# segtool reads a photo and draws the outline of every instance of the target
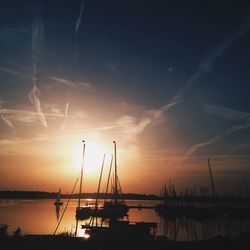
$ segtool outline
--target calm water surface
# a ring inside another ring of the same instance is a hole
[[[153,209],[144,209],[140,210],[136,209],[130,209],[129,214],[129,221],[140,222],[155,222],[158,224],[157,233],[159,235],[164,235],[171,239],[182,240],[186,240],[205,239],[213,237],[219,234],[222,235],[237,235],[242,232],[250,231],[250,220],[230,220],[227,218],[220,218],[212,221],[201,222],[186,218],[181,218],[173,220],[167,220],[159,217]],[[7,224],[9,234],[12,234],[19,226],[24,234],[53,234],[59,219],[65,207],[67,200],[63,200],[63,206],[58,210],[54,204],[54,200],[50,199],[43,199],[39,200],[0,200],[0,224]],[[73,199],[70,202],[59,227],[57,233],[65,232],[74,233],[76,224],[75,217],[75,211],[77,204],[77,200]],[[160,202],[158,201],[138,201],[127,201],[127,205],[138,205],[153,206]],[[79,237],[83,233],[80,228],[82,224],[88,223],[88,220],[79,222],[78,231]],[[86,200],[81,203],[86,204]]]

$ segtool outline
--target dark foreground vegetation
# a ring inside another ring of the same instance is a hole
[[[92,239],[85,240],[80,238],[76,238],[64,236],[28,236],[10,237],[0,238],[0,248],[3,250],[18,250],[23,249],[32,250],[63,249],[86,249],[97,250],[101,249],[105,250],[130,249],[148,249],[152,249],[187,250],[191,249],[194,250],[206,250],[210,249],[217,250],[225,250],[223,249],[232,250],[245,250],[250,249],[250,245],[249,234],[246,234],[234,239],[218,238],[213,239],[205,241],[179,242],[171,242],[164,238],[159,238],[155,240],[146,240],[134,238],[122,239],[117,238],[109,239],[104,238]]]
[[[73,237],[67,234],[55,235],[27,235],[23,236],[19,227],[11,236],[7,234],[7,225],[1,225],[0,230],[0,249],[3,250],[46,250],[59,249],[63,250],[70,249],[78,250],[82,249],[91,250],[116,250],[120,249],[123,250],[127,249],[158,250],[164,249],[175,250],[241,250],[246,250],[250,249],[250,233],[245,233],[241,234],[237,237],[223,237],[219,236],[205,241],[185,241],[187,242],[170,241],[165,237],[147,238],[143,238],[136,235],[128,237],[118,236],[113,237],[111,234],[109,237],[98,236],[98,237],[86,239]]]

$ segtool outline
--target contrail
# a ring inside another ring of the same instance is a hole
[[[75,30],[75,35],[79,34],[78,33],[78,32],[81,22],[83,14],[84,7],[85,3],[85,1],[84,0],[81,2],[80,13],[76,23]]]
[[[1,113],[1,118],[10,128],[14,128],[14,127],[10,120],[2,114]]]
[[[68,118],[68,110],[70,102],[69,100],[66,104],[65,109],[64,121],[61,127],[61,130],[64,130],[66,123],[66,122]]]
[[[26,76],[17,71],[15,71],[15,70],[4,67],[0,67],[0,71],[10,74],[23,78],[30,78],[30,76]]]
[[[209,114],[214,114],[218,116],[222,117],[226,119],[235,121],[238,120],[245,120],[245,124],[236,126],[233,126],[227,129],[221,134],[216,136],[209,140],[205,142],[199,143],[191,147],[187,152],[187,156],[191,156],[194,152],[200,148],[204,147],[213,143],[219,140],[225,136],[233,133],[250,127],[250,114],[245,112],[240,111],[214,105],[207,105],[209,106],[205,106],[205,112]]]
[[[47,77],[45,78],[48,79],[57,82],[55,83],[60,83],[70,87],[72,88],[83,87],[87,90],[92,90],[93,88],[92,89],[92,84],[88,82],[76,82],[63,78],[52,76]]]
[[[82,0],[80,10],[79,16],[76,22],[75,31],[75,57],[77,60],[78,50],[78,32],[80,27],[83,14],[85,2],[86,1]]]
[[[39,97],[40,93],[37,87],[36,88],[36,84],[34,84],[33,88],[30,92],[29,94],[29,98],[31,102],[34,106],[37,112],[38,117],[43,126],[47,127],[47,123],[44,113],[42,111],[40,99]]]
[[[226,119],[233,120],[244,120],[248,119],[250,122],[250,113],[240,111],[229,108],[221,107],[223,106],[211,105],[206,105],[204,108],[205,113],[209,114],[213,114],[217,116],[222,117]]]
[[[223,133],[222,134],[215,137],[211,139],[206,142],[200,143],[195,145],[188,150],[187,155],[188,156],[192,155],[194,152],[198,150],[198,149],[211,144],[219,140],[224,137],[224,136],[229,135],[233,133],[250,127],[250,123],[245,123],[247,124],[236,126],[234,126],[228,129]]]
[[[250,27],[250,17],[248,20],[236,30],[226,37],[222,42],[218,44],[216,48],[202,59],[200,63],[197,67],[196,72],[190,77],[185,85],[171,100],[169,104],[165,105],[155,113],[155,117],[162,116],[162,113],[169,110],[172,107],[182,102],[184,97],[188,94],[188,92],[193,86],[196,80],[200,78],[205,74],[210,72],[214,63],[222,54],[226,52],[231,45],[233,43],[244,35],[249,31]],[[246,124],[241,126],[235,126],[227,130],[222,134],[213,138],[206,142],[197,144],[188,150],[187,155],[193,154],[197,149],[213,143],[219,140],[223,137],[239,130],[246,128],[250,126],[250,124]]]
[[[39,96],[40,95],[39,90],[37,87],[36,82],[38,78],[38,69],[39,65],[42,55],[43,35],[43,24],[41,11],[41,7],[37,2],[34,7],[33,19],[32,32],[32,64],[33,68],[32,77],[33,87],[29,94],[29,98],[30,100],[37,112],[38,117],[43,126],[47,127],[47,122],[44,114],[42,110],[41,103]]]
[[[64,84],[70,87],[75,88],[76,86],[77,85],[73,82],[63,78],[51,76],[50,76],[48,77],[47,78],[47,79],[55,81],[55,82]]]
[[[174,106],[182,102],[184,97],[185,97],[190,89],[194,85],[195,81],[202,77],[205,74],[210,72],[212,67],[215,62],[222,54],[226,52],[231,45],[233,43],[244,35],[249,31],[250,27],[250,18],[248,18],[248,20],[236,30],[227,36],[222,42],[218,44],[216,48],[205,56],[197,67],[196,71],[188,80],[186,84],[171,100],[169,105]]]

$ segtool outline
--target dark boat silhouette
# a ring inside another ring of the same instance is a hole
[[[58,192],[57,198],[55,202],[54,203],[55,206],[59,206],[63,205],[63,203],[60,198],[61,194],[61,187]]]
[[[92,212],[91,218],[89,223],[85,225],[82,225],[82,229],[84,229],[85,235],[92,238],[95,237],[100,237],[121,239],[134,238],[150,239],[155,237],[155,231],[157,227],[157,223],[147,222],[130,222],[128,218],[128,214],[129,208],[126,204],[123,198],[122,193],[120,182],[118,178],[117,172],[116,151],[116,143],[117,142],[113,141],[114,145],[114,158],[115,162],[114,177],[111,187],[112,190],[111,199],[108,200],[107,197],[112,167],[113,157],[112,157],[110,166],[106,188],[105,198],[103,202],[103,206],[98,207],[98,200],[103,168],[105,158],[105,154],[104,157],[97,191],[97,195],[96,199],[95,208]],[[101,219],[98,224],[98,218],[102,218]]]
[[[76,208],[76,219],[80,220],[84,220],[87,219],[93,214],[94,210],[94,206],[90,205],[86,204],[88,205],[86,205],[79,207]]]
[[[117,220],[113,220],[109,221],[108,225],[104,226],[102,224],[100,225],[82,225],[82,227],[85,231],[85,235],[92,238],[99,237],[111,238],[112,240],[115,236],[116,239],[134,239],[140,239],[138,238],[145,240],[150,239],[154,239],[156,233],[157,223],[151,222],[132,222],[120,220],[116,219]]]
[[[114,176],[113,185],[111,186],[112,194],[111,193],[112,198],[108,200],[107,198],[109,186],[112,167],[113,158],[112,156],[109,172],[106,189],[105,198],[103,202],[103,206],[98,207],[99,197],[99,190],[97,190],[97,195],[96,202],[95,206],[86,205],[84,206],[80,206],[81,192],[83,175],[83,171],[81,171],[80,189],[79,194],[78,206],[76,209],[76,218],[80,220],[86,219],[92,216],[104,218],[121,218],[127,216],[129,209],[124,200],[122,196],[121,186],[117,175],[116,144],[113,140],[114,146],[115,173]],[[101,182],[102,176],[103,166],[102,168],[99,180],[99,187]],[[84,159],[85,145],[84,143],[83,154]],[[105,154],[104,156],[103,165],[105,158]]]

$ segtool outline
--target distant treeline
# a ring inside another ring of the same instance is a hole
[[[57,193],[52,192],[34,191],[0,191],[0,199],[54,199],[57,197]],[[127,200],[158,200],[159,198],[158,196],[151,194],[146,194],[126,193],[128,194],[123,194],[123,198]],[[85,193],[81,194],[81,198],[86,198],[95,199],[96,197],[96,193]],[[61,194],[61,198],[63,199],[68,198],[78,198],[80,194],[72,194],[74,195],[66,194]],[[105,198],[105,194],[100,192],[99,197],[101,199]],[[114,198],[114,194],[108,194],[108,199]]]

